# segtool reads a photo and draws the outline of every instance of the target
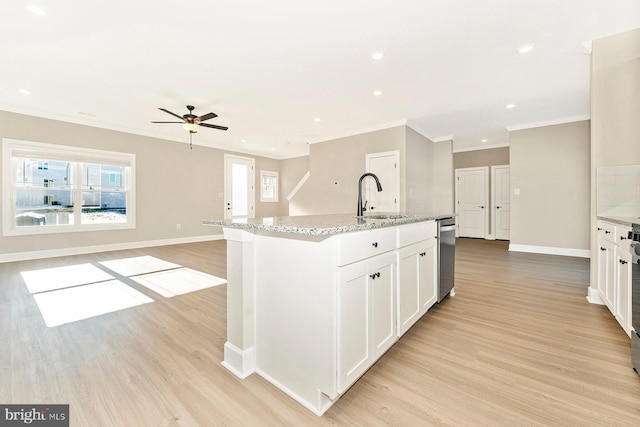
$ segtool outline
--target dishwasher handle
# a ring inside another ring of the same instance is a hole
[[[455,230],[456,226],[457,225],[451,225],[442,227],[439,228],[440,232],[453,231]]]

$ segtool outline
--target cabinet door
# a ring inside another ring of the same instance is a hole
[[[372,362],[370,339],[370,303],[367,261],[362,261],[339,269],[338,298],[338,317],[337,321],[338,329],[338,392],[341,393],[361,375],[365,372]]]
[[[628,335],[630,336],[631,332],[631,278],[632,260],[630,252],[617,247],[616,258],[616,306],[615,317]]]
[[[421,315],[427,312],[437,301],[437,240],[435,239],[430,239],[421,243],[418,254],[419,260],[419,281],[420,297]]]
[[[395,315],[395,283],[396,265],[395,252],[387,255],[383,255],[372,259],[370,265],[370,271],[369,275],[371,302],[370,300],[371,313],[370,311],[372,349],[374,361],[390,348],[396,340]]]
[[[397,298],[398,306],[397,310],[398,322],[398,336],[401,336],[421,317],[420,284],[419,280],[421,267],[420,253],[420,243],[404,247],[399,251],[398,268]]]
[[[396,258],[394,251],[339,268],[337,334],[338,345],[338,392],[342,393],[366,371],[381,355],[391,347],[396,340],[395,329],[395,290]]]
[[[601,239],[599,241],[599,257],[603,258],[599,260],[605,268],[599,272],[599,279],[601,288],[601,292],[603,300],[611,312],[615,313],[616,286],[615,279],[615,274],[616,270],[615,265],[615,246],[607,240]]]

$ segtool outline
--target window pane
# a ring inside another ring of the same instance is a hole
[[[45,160],[41,159],[17,159],[17,166],[16,183],[18,187],[57,188],[69,188],[73,183],[71,162]]]
[[[248,216],[248,211],[248,166],[242,164],[232,163],[232,216]]]
[[[120,190],[121,191],[126,190],[126,177],[127,167],[102,164],[82,164],[82,185],[84,189]]]
[[[109,191],[105,192],[93,191],[82,191],[82,209],[81,224],[127,223],[126,192],[115,192]]]
[[[18,188],[16,191],[16,220],[15,224],[17,227],[30,226],[43,226],[70,225],[74,223],[73,212],[73,193],[69,190],[62,190],[39,188]]]

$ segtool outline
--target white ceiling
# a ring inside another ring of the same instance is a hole
[[[174,118],[156,109],[161,106],[182,116],[190,103],[199,115],[213,111],[220,116],[206,123],[229,126],[229,132],[202,128],[193,138],[195,144],[283,158],[308,154],[308,143],[406,123],[432,140],[453,138],[455,150],[508,144],[507,127],[568,121],[589,116],[589,56],[583,53],[585,42],[640,27],[640,0],[326,0],[313,2],[298,0],[179,1],[152,0],[4,0],[0,6],[0,109],[188,143],[188,133],[178,124],[150,124]],[[25,9],[31,3],[46,9],[47,16],[36,16]],[[520,55],[516,49],[524,43],[536,43],[532,52]],[[370,56],[373,51],[384,51],[385,57],[376,63]],[[377,89],[384,91],[378,98],[371,93]],[[504,107],[509,103],[517,104],[512,110]]]

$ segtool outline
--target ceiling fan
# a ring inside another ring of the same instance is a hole
[[[184,129],[189,131],[191,141],[191,135],[197,132],[200,127],[206,127],[226,131],[229,127],[202,123],[202,122],[219,116],[212,112],[199,116],[192,114],[195,107],[191,105],[187,105],[186,107],[190,112],[182,116],[181,116],[163,108],[158,109],[169,114],[181,120],[182,121],[153,121],[150,123],[175,123],[182,124]]]

